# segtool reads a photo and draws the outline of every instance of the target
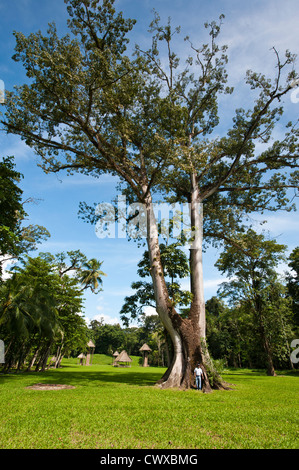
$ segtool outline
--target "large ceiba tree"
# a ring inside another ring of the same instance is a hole
[[[42,168],[47,172],[75,171],[95,176],[108,172],[119,177],[129,201],[143,203],[147,220],[147,242],[157,311],[173,342],[174,352],[172,363],[161,380],[162,387],[190,387],[192,383],[192,370],[198,361],[204,369],[204,390],[227,387],[213,368],[205,341],[205,310],[203,290],[202,251],[203,238],[238,244],[238,233],[243,230],[242,217],[253,211],[288,207],[287,188],[298,188],[298,129],[290,122],[281,141],[270,141],[277,120],[283,115],[282,99],[294,86],[296,75],[293,67],[295,58],[288,51],[282,61],[276,50],[276,75],[273,79],[248,71],[246,81],[257,96],[251,110],[237,109],[232,126],[223,137],[213,137],[213,131],[217,131],[219,93],[233,93],[227,86],[226,47],[217,44],[222,19],[206,25],[210,40],[200,48],[189,40],[190,52],[183,65],[172,49],[173,40],[179,29],[172,30],[170,22],[163,28],[156,13],[151,26],[152,44],[149,50],[135,49],[135,54],[129,54],[126,48],[134,20],[126,20],[121,13],[116,13],[113,0],[65,0],[70,18],[68,22],[70,34],[60,38],[53,23],[45,36],[40,32],[26,36],[17,32],[14,60],[22,62],[30,82],[7,94],[5,117],[1,121],[7,132],[17,134],[40,155]],[[160,256],[158,228],[152,205],[155,194],[164,195],[165,201],[189,202],[192,233],[192,247],[190,251],[191,290],[192,298],[188,318],[182,318],[175,309],[167,290]],[[265,143],[265,150],[259,153],[256,145]]]

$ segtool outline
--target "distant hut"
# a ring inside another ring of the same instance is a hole
[[[79,365],[84,365],[84,359],[87,357],[82,353],[80,354],[79,354],[77,358],[80,360],[77,362],[81,364]]]
[[[153,351],[152,350],[145,342],[142,347],[141,347],[139,351],[143,353],[143,367],[148,367],[148,358],[149,352]]]
[[[115,359],[115,364],[126,367],[130,367],[131,365],[132,359],[130,358],[125,350],[123,350]]]
[[[116,361],[116,359],[119,355],[118,351],[116,351],[113,353],[114,361],[113,359],[113,364],[111,365],[116,366],[117,365],[115,361]]]
[[[92,359],[95,347],[94,343],[90,340],[87,344],[88,349],[86,361],[86,365],[92,365]]]

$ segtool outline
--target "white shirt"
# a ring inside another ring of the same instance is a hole
[[[197,376],[201,376],[203,372],[201,368],[200,367],[196,367],[194,371],[194,372],[196,375]]]

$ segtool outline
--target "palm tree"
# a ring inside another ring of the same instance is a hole
[[[30,328],[30,324],[34,323],[34,320],[31,314],[32,298],[34,289],[33,289],[32,285],[24,284],[23,280],[17,275],[15,275],[6,281],[6,283],[1,286],[0,319],[0,325],[6,323],[11,324],[13,331],[19,336],[27,335],[28,331]]]
[[[102,289],[101,287],[103,282],[102,280],[102,276],[107,276],[104,272],[100,270],[100,268],[103,262],[99,261],[93,258],[83,264],[82,267],[83,268],[80,274],[79,280],[83,286],[82,290],[85,289],[90,288],[93,293],[99,293]]]
[[[50,346],[55,338],[61,334],[61,330],[57,310],[57,302],[54,293],[56,289],[58,276],[50,272],[45,261],[38,258],[28,258],[27,263],[24,267],[16,266],[12,277],[5,282],[1,287],[0,294],[0,325],[3,325],[9,333],[10,341],[18,341],[20,346],[10,353],[11,359],[8,364],[8,369],[11,364],[18,362],[18,367],[22,366],[32,347],[33,338],[36,338],[39,343],[48,342]]]

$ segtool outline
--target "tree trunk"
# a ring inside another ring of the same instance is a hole
[[[181,384],[181,378],[183,374],[184,364],[184,357],[182,340],[180,335],[173,323],[175,318],[179,316],[175,311],[169,297],[164,277],[163,268],[161,262],[158,235],[158,231],[152,204],[151,196],[149,194],[146,198],[145,204],[147,227],[147,240],[150,262],[150,270],[153,282],[156,304],[156,309],[164,326],[169,334],[173,343],[174,353],[172,361],[170,366],[160,382],[162,387],[179,387]]]
[[[62,343],[58,346],[56,354],[56,360],[54,366],[56,368],[58,368],[62,359],[62,352],[64,344],[63,340]]]
[[[193,371],[197,363],[200,363],[203,370],[203,391],[207,392],[211,391],[210,377],[209,376],[213,370],[207,351],[205,339],[202,335],[201,328],[203,324],[200,320],[200,312],[202,307],[203,295],[200,296],[201,301],[196,303],[197,309],[194,302],[192,313],[188,319],[182,319],[175,309],[172,302],[169,297],[164,277],[163,269],[161,261],[157,226],[152,206],[151,196],[148,194],[145,203],[147,222],[147,239],[150,262],[150,270],[153,282],[156,304],[156,309],[164,326],[172,339],[174,353],[171,363],[164,375],[158,383],[162,388],[179,387],[184,389],[193,387],[194,382]],[[218,381],[214,379],[213,386],[216,388],[226,388]],[[201,248],[196,254],[196,260],[201,262]]]
[[[38,356],[40,349],[40,344],[41,342],[39,341],[38,345],[30,361],[29,362],[28,366],[26,370],[27,372],[30,371],[30,370],[33,366]]]
[[[45,372],[49,355],[50,355],[51,349],[53,342],[53,340],[51,340],[47,343],[47,347],[44,355],[43,358],[41,366],[41,372]]]
[[[193,319],[193,322],[198,323],[201,338],[206,338],[206,332],[205,302],[204,297],[203,272],[202,250],[203,236],[203,206],[200,201],[198,188],[195,175],[192,175],[191,179],[192,187],[190,206],[190,216],[192,235],[192,243],[190,249],[190,284],[192,296],[192,300],[189,317]]]
[[[263,309],[263,301],[258,293],[255,298],[256,314],[258,318],[259,328],[261,339],[264,349],[266,355],[267,367],[267,375],[272,376],[276,376],[276,374],[273,363],[272,352],[268,339],[264,324],[262,311]],[[258,281],[253,280],[253,288],[259,288]]]
[[[197,338],[196,342],[186,339],[187,344],[189,344],[189,351],[190,365],[193,371],[198,361],[204,370],[203,379],[203,388],[206,392],[211,390],[211,381],[213,388],[219,389],[229,389],[228,384],[225,383],[217,372],[210,357],[206,341],[206,321],[204,291],[203,264],[202,254],[203,238],[203,205],[201,201],[196,175],[192,173],[191,178],[191,186],[190,217],[192,233],[192,243],[190,249],[190,284],[192,296],[192,300],[188,318],[191,324],[188,328],[189,329],[188,336]]]
[[[17,368],[17,371],[21,370],[21,369],[25,364],[25,362],[31,348],[30,342],[29,344],[24,343],[22,348],[20,352]]]
[[[48,340],[39,350],[39,357],[35,370],[35,372],[41,371],[41,372],[45,371],[45,369],[50,352],[53,340]]]
[[[267,365],[267,375],[272,376],[276,376],[276,374],[273,362],[272,356],[272,352],[269,344],[268,339],[265,333],[264,328],[262,323],[260,328],[262,339],[263,344],[266,355]]]

